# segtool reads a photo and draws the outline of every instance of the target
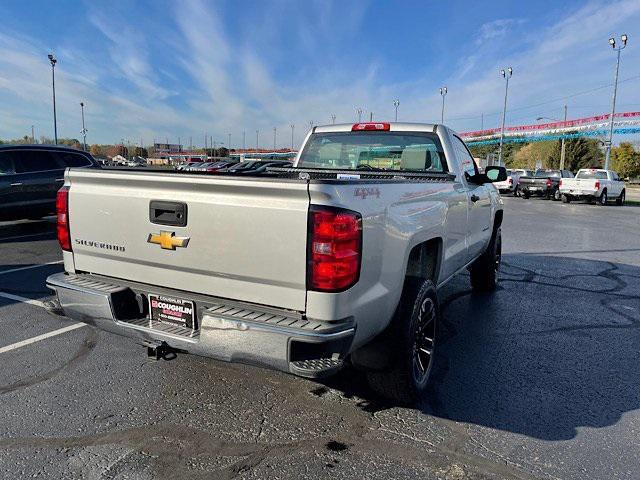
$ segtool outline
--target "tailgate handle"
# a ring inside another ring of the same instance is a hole
[[[151,223],[170,226],[179,226],[183,227],[187,225],[187,204],[181,202],[155,201],[151,200],[149,207],[149,219]]]

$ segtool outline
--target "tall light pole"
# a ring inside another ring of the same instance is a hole
[[[277,140],[276,142],[277,136],[277,127],[274,126],[273,129],[273,140],[274,138],[273,146],[274,144],[273,149],[275,153],[276,147]]]
[[[228,144],[227,146],[230,153],[231,150],[231,133],[228,133]]]
[[[331,114],[332,125],[333,124],[335,124],[336,116],[335,114]]]
[[[373,122],[373,113],[371,110],[370,115],[370,120],[368,121]]]
[[[246,148],[246,132],[247,131],[243,130],[242,137],[242,149],[245,150]]]
[[[506,115],[507,102],[508,94],[508,90],[509,80],[512,75],[513,71],[512,67],[508,67],[505,71],[505,69],[500,70],[501,75],[505,78],[506,82],[505,91],[504,104],[502,118],[502,122],[500,139],[498,157],[498,165],[502,165],[502,152],[503,148],[504,134]]]
[[[561,141],[561,153],[560,162],[559,166],[560,170],[564,170],[565,160],[566,155],[565,152],[565,140],[564,136],[562,136]],[[559,120],[554,118],[546,117],[537,117],[537,121],[541,120],[546,119],[558,122]],[[567,105],[564,105],[564,122],[568,121],[567,120]]]
[[[442,98],[441,120],[441,124],[444,124],[444,120],[445,102],[445,98],[447,94],[448,91],[446,85],[445,87],[441,87],[439,90]]]
[[[358,122],[361,122],[362,118],[363,110],[362,108],[358,108],[357,107],[356,112],[358,116]]]
[[[398,108],[400,104],[400,103],[399,99],[395,99],[393,102],[393,103],[395,110],[395,122],[399,121],[398,120]]]
[[[260,149],[259,148],[259,130],[256,130],[256,150]]]
[[[291,132],[291,149],[293,152],[294,148],[294,132],[295,126],[294,124],[290,124]]]
[[[86,138],[87,129],[85,128],[84,111],[84,102],[80,102],[81,109],[82,123],[82,128],[81,133],[83,136],[83,147],[84,151],[87,151]]]
[[[605,169],[609,169],[609,162],[611,153],[615,111],[617,92],[619,70],[621,51],[626,47],[628,39],[628,35],[624,34],[621,37],[622,45],[617,47],[615,38],[611,37],[608,42],[617,53],[617,59],[615,73],[614,88],[612,100],[612,107],[610,119],[609,138],[606,146],[605,161]]]
[[[34,127],[35,126],[31,125],[31,140],[32,144],[35,144]]]
[[[313,129],[314,123],[312,119],[310,122],[309,120],[309,128],[310,130]]]
[[[56,108],[55,85],[55,67],[57,60],[53,54],[48,54],[48,58],[51,64],[52,68],[52,86],[53,106],[54,128],[54,140],[56,145],[58,144],[57,133],[57,125]]]

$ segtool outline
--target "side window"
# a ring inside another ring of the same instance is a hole
[[[12,157],[12,152],[0,152],[0,175],[9,175],[15,173]]]
[[[619,177],[617,173],[615,172],[611,172],[612,180],[617,181],[619,180]]]
[[[15,165],[16,173],[24,173],[54,170],[61,168],[58,164],[54,156],[49,151],[33,150],[15,151],[14,161]]]
[[[70,167],[82,167],[91,165],[90,161],[82,155],[74,153],[64,152],[57,152],[53,154],[57,157],[59,163],[63,164],[63,168]]]
[[[467,176],[472,176],[477,174],[477,167],[473,158],[471,154],[466,146],[462,140],[458,137],[454,135],[453,138],[453,144],[456,156],[461,165],[462,169]]]

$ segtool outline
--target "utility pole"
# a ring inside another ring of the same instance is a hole
[[[480,129],[481,131],[484,130],[484,115],[482,112],[481,117],[481,129]]]
[[[242,137],[242,149],[245,150],[246,148],[246,144],[245,139],[246,141],[246,131],[243,130]]]
[[[57,131],[57,123],[56,108],[55,85],[55,65],[57,61],[53,54],[48,54],[48,58],[50,62],[52,69],[52,87],[53,105],[54,127],[54,140],[56,145],[58,144]]]
[[[622,45],[616,48],[616,41],[613,37],[609,39],[609,43],[617,53],[617,59],[615,73],[614,88],[612,100],[612,107],[610,119],[609,137],[606,146],[604,169],[609,169],[609,164],[612,146],[612,139],[614,126],[614,122],[616,102],[619,71],[621,51],[626,47],[628,39],[628,35],[624,34],[621,37]]]
[[[273,149],[275,153],[276,147],[276,142],[277,132],[277,128],[275,127],[273,127],[273,140],[274,138],[273,146],[274,144]]]
[[[357,107],[356,112],[358,116],[358,122],[360,123],[362,119],[363,110],[362,108],[358,108]]]
[[[400,103],[399,99],[395,99],[393,102],[393,104],[395,108],[395,122],[399,121],[398,120],[398,108],[400,104]]]
[[[374,121],[373,120],[373,112],[370,112],[370,122]]]
[[[560,170],[564,170],[565,162],[565,138],[563,134],[561,141],[561,149],[560,166]],[[567,105],[564,105],[564,121],[566,125],[567,117]]]
[[[82,128],[81,133],[83,136],[83,147],[84,151],[87,151],[86,137],[87,129],[85,128],[84,111],[84,102],[80,102],[81,109],[82,123]]]
[[[507,102],[508,92],[509,78],[512,76],[513,70],[510,66],[505,70],[503,68],[500,72],[501,74],[506,80],[504,103],[502,119],[502,123],[500,139],[498,157],[498,165],[502,165],[502,158],[504,135],[505,125]]]
[[[208,145],[208,136],[205,132],[204,139],[204,146],[205,152],[206,152]]]
[[[192,136],[189,137],[190,147],[190,151],[194,150],[193,149],[193,147]]]
[[[335,124],[336,116],[335,114],[331,114],[332,125],[333,124]]]
[[[256,130],[256,150],[260,149],[259,148],[259,130]]]
[[[291,149],[293,152],[294,148],[294,132],[295,126],[294,124],[290,124],[291,130]]]
[[[231,133],[228,133],[228,143],[227,147],[229,152],[231,151]]]
[[[31,140],[32,144],[35,144],[34,127],[35,126],[31,125]]]
[[[445,98],[447,94],[447,88],[446,86],[440,88],[440,94],[442,98],[441,120],[441,124],[444,124],[444,120],[445,102]]]

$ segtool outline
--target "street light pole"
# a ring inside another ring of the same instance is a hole
[[[48,58],[51,64],[52,68],[52,87],[53,105],[54,127],[54,140],[56,145],[58,144],[57,133],[57,125],[56,108],[55,85],[55,65],[57,61],[53,54],[48,54]]]
[[[393,102],[393,103],[395,110],[395,122],[399,121],[398,120],[398,108],[400,104],[400,103],[399,99],[395,99]]]
[[[294,133],[295,125],[293,124],[290,125],[291,129],[291,149],[293,152],[294,148]]]
[[[273,149],[275,153],[276,148],[277,140],[276,142],[277,134],[277,127],[273,127],[273,135],[274,133],[273,140],[274,138],[273,146],[274,144]]]
[[[335,124],[336,116],[335,114],[331,114],[332,125],[333,124]]]
[[[502,156],[503,148],[504,134],[506,115],[508,92],[509,78],[512,76],[513,70],[510,66],[506,69],[501,69],[500,73],[506,80],[504,103],[502,118],[502,122],[500,139],[498,157],[498,165],[502,165]]]
[[[441,120],[441,124],[444,124],[444,119],[445,103],[445,99],[447,92],[447,88],[446,86],[440,88],[440,94],[442,98]]]
[[[246,131],[243,130],[242,139],[242,149],[245,150],[246,148]]]
[[[85,128],[84,111],[84,102],[80,102],[81,109],[82,123],[82,128],[81,132],[83,136],[83,147],[84,151],[87,151],[86,138],[87,129]]]
[[[228,144],[227,146],[230,153],[231,150],[231,133],[228,133]]]
[[[362,119],[363,110],[362,108],[358,108],[357,107],[356,112],[358,116],[358,122],[360,123]]]
[[[620,61],[621,51],[626,47],[628,39],[628,35],[624,34],[621,37],[622,45],[616,48],[616,41],[613,37],[609,39],[609,43],[617,53],[617,59],[615,73],[614,88],[612,100],[612,107],[610,119],[609,136],[606,148],[604,169],[609,169],[609,164],[612,145],[612,140],[614,125],[615,108],[616,104],[617,91]]]
[[[561,151],[560,166],[560,170],[564,170],[565,162],[565,139],[564,134],[561,140]],[[564,121],[566,125],[567,117],[567,105],[564,105]]]
[[[256,150],[260,149],[259,148],[259,130],[256,130]]]

